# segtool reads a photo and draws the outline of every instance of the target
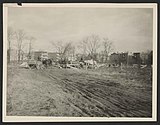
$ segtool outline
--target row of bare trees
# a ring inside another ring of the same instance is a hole
[[[75,45],[74,47],[73,42],[68,42],[64,43],[61,41],[53,42],[52,40],[51,42],[55,50],[60,54],[61,58],[65,58],[70,55],[74,56],[75,54]]]
[[[86,37],[81,40],[82,41],[76,44],[78,45],[74,45],[73,42],[55,41],[53,41],[51,42],[53,46],[53,50],[56,50],[61,56],[61,58],[64,58],[70,55],[75,56],[76,51],[76,47],[79,51],[80,49],[80,53],[86,56],[86,55],[90,55],[92,58],[95,54],[99,53],[103,54],[107,59],[109,55],[113,50],[114,46],[112,41],[107,38],[101,38],[97,35],[92,34],[92,35]],[[23,56],[25,47],[28,47],[28,56],[32,55],[31,54],[33,44],[36,39],[34,37],[30,36],[27,35],[25,31],[21,29],[14,31],[12,27],[8,27],[7,35],[8,41],[8,51],[7,49],[8,62],[10,62],[11,52],[11,50],[13,46],[16,48],[17,52],[17,56],[18,62],[20,61]]]
[[[57,52],[64,56],[68,55],[67,54],[67,53],[75,55],[73,54],[75,54],[75,50],[76,48],[81,51],[81,54],[86,55],[84,56],[89,55],[92,57],[94,57],[95,54],[99,53],[103,54],[106,58],[107,59],[110,53],[113,52],[114,48],[113,42],[107,38],[102,38],[102,39],[97,35],[93,34],[91,35],[86,37],[81,40],[81,42],[80,42],[75,46],[74,47],[73,42],[65,42],[64,44],[64,41],[56,41],[58,42],[53,41],[51,42],[55,50],[56,48]]]
[[[12,27],[8,27],[7,36],[8,44],[7,55],[8,59],[8,63],[10,63],[11,57],[11,50],[14,46],[15,47],[17,51],[17,54],[18,58],[17,56],[18,62],[19,62],[22,57],[23,59],[24,49],[27,45],[25,44],[29,44],[28,56],[30,56],[31,51],[32,47],[32,43],[36,40],[34,37],[30,36],[28,36],[24,30],[20,29],[15,31]]]
[[[15,34],[12,28],[10,27],[8,27],[7,31],[8,29],[7,34],[8,46],[7,51],[8,63],[10,63],[11,49],[11,43],[14,37],[14,33]]]
[[[113,41],[112,41],[107,38],[103,38],[101,39],[98,35],[94,35],[94,34],[89,36],[85,38],[84,38],[80,44],[79,48],[81,48],[84,55],[89,54],[92,56],[93,56],[98,53],[97,52],[101,47],[101,53],[106,56],[107,59],[109,55],[112,51],[113,53],[114,48]]]

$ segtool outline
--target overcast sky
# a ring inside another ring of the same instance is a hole
[[[129,9],[95,8],[24,8],[18,7],[20,8],[9,8],[8,13],[8,25],[13,27],[15,29],[24,29],[27,35],[33,36],[37,39],[33,46],[38,50],[48,50],[52,52],[53,48],[50,41],[55,41],[59,40],[66,41],[72,41],[76,44],[86,36],[93,34],[98,34],[101,38],[106,37],[113,41],[116,49],[116,51],[144,51],[152,49],[153,15],[152,9]]]

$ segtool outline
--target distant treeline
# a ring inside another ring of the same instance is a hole
[[[58,53],[55,55],[54,53],[54,58],[69,61],[77,61],[88,60],[92,59],[100,63],[108,63],[115,64],[117,65],[122,63],[125,64],[152,64],[152,53],[151,51],[140,53],[133,53],[133,55],[128,55],[130,54],[125,52],[123,53],[115,53],[115,49],[114,42],[106,37],[105,38],[101,38],[97,35],[93,34],[91,35],[83,38],[77,43],[79,44],[74,44],[74,42],[70,41],[69,42],[60,40],[58,41],[54,41],[54,40],[46,42],[46,44],[50,45],[51,44],[55,53]],[[15,29],[11,27],[8,27],[7,34],[8,43],[7,54],[8,63],[12,60],[17,60],[18,62],[27,58],[29,59],[34,52],[33,46],[34,40],[39,40],[32,36],[27,35],[25,31],[21,29],[17,30],[13,30]]]

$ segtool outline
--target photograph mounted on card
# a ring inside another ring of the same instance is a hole
[[[107,122],[112,121],[156,121],[157,115],[157,4],[151,3],[145,3],[141,4],[137,3],[131,4],[87,3],[37,4],[25,3],[20,6],[14,3],[5,3],[3,6],[3,122],[65,122],[72,121],[76,122],[87,121],[103,121]]]

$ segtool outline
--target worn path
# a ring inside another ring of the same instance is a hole
[[[125,71],[121,72],[117,71],[112,72],[110,71],[93,71],[65,69],[59,69],[55,68],[43,70],[34,70],[14,68],[9,68],[8,71],[9,80],[8,78],[7,105],[7,115],[38,116],[85,116],[108,117],[151,117],[151,81],[149,78],[150,73],[150,69],[145,70],[147,71],[137,70]]]

